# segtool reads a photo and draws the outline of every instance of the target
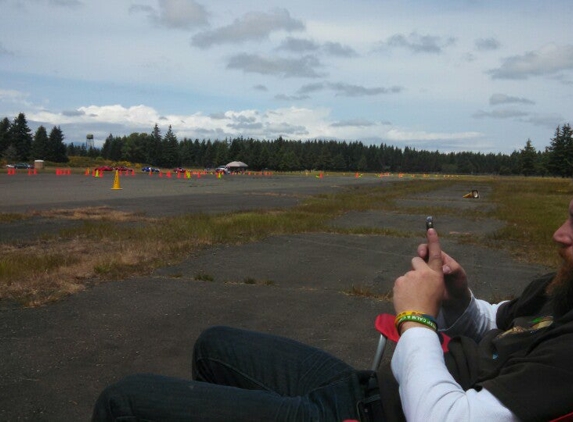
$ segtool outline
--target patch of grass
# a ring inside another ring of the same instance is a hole
[[[12,222],[25,220],[30,218],[30,216],[25,214],[11,213],[0,213],[0,223],[10,223]]]
[[[568,205],[573,196],[573,185],[570,179],[522,178],[512,178],[511,184],[502,179],[496,180],[492,183],[493,189],[493,199],[498,206],[491,214],[495,218],[505,221],[507,225],[486,238],[485,245],[491,247],[503,248],[511,251],[516,256],[524,261],[549,266],[556,266],[560,261],[551,235],[568,217]]]
[[[199,273],[195,275],[194,280],[201,281],[205,281],[212,282],[214,281],[214,277],[212,275],[205,273]]]
[[[257,241],[269,236],[317,232],[403,236],[420,235],[396,230],[365,227],[346,229],[329,226],[326,222],[351,211],[377,210],[413,213],[412,208],[401,208],[396,200],[416,194],[466,183],[473,184],[476,179],[457,179],[447,180],[413,180],[369,186],[358,186],[342,190],[338,193],[318,195],[307,199],[299,206],[286,209],[242,212],[210,215],[192,214],[156,219],[148,219],[133,213],[113,213],[107,208],[54,211],[40,216],[54,218],[72,218],[84,222],[77,227],[60,231],[59,235],[21,244],[0,244],[0,298],[13,298],[31,307],[60,298],[82,289],[86,283],[103,279],[122,279],[134,275],[147,273],[158,267],[170,265],[203,248],[219,244],[237,245]],[[493,193],[487,198],[497,206],[490,212],[453,209],[437,206],[416,208],[415,212],[425,215],[456,215],[467,218],[496,218],[506,222],[507,226],[490,236],[470,239],[465,241],[479,241],[481,245],[505,249],[532,263],[554,265],[556,260],[551,235],[567,216],[567,205],[573,194],[572,182],[564,179],[498,178],[477,178],[481,185],[491,186]],[[370,296],[375,294],[358,285],[346,294]],[[202,273],[195,276],[195,280],[214,281],[212,275]],[[254,279],[255,283],[273,284],[271,280],[261,281]]]
[[[258,285],[271,286],[275,285],[275,282],[269,279],[259,280],[255,278],[251,277],[247,277],[242,280],[242,284],[253,285]]]
[[[376,299],[382,301],[388,302],[392,301],[392,290],[384,294],[379,294],[375,293],[368,287],[360,285],[354,285],[348,290],[342,292],[345,294],[351,296],[370,298]]]

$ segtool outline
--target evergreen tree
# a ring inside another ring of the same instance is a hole
[[[571,177],[573,174],[573,141],[572,132],[570,126],[567,124],[562,128],[558,126],[554,136],[551,140],[550,145],[546,150],[549,156],[548,159],[548,169],[552,175],[563,177]]]
[[[41,125],[38,128],[35,133],[31,149],[31,154],[34,159],[39,159],[46,160],[48,155],[48,150],[49,144],[48,135],[45,127]]]
[[[532,145],[531,139],[528,139],[524,148],[520,152],[520,161],[521,173],[526,176],[530,176],[536,174],[537,154],[536,150]]]
[[[228,152],[228,159],[231,161],[238,161],[242,159],[241,157],[242,149],[242,139],[240,138],[236,138],[238,139],[233,139],[229,147]]]
[[[177,138],[173,132],[170,124],[167,132],[163,138],[161,152],[162,152],[161,161],[161,165],[167,167],[175,167],[180,165],[179,150],[179,144]]]
[[[362,154],[356,166],[358,171],[367,171],[368,169],[368,162],[366,156],[366,154]]]
[[[148,138],[148,141],[146,149],[146,162],[154,166],[158,166],[161,159],[162,138],[160,130],[156,123],[151,134]]]
[[[14,145],[10,144],[4,151],[2,155],[2,156],[7,162],[11,162],[13,163],[17,161],[18,161],[19,157],[18,158],[18,153]]]
[[[319,170],[328,170],[332,169],[332,157],[330,151],[330,150],[327,144],[324,144],[318,157],[314,167]]]
[[[338,153],[333,159],[332,166],[333,166],[333,170],[338,171],[343,171],[347,170],[346,162],[342,153]]]
[[[212,168],[216,165],[214,162],[214,153],[213,146],[211,140],[209,140],[202,146],[203,154],[202,159],[202,163],[203,167],[208,168]]]
[[[123,139],[119,137],[114,137],[110,135],[110,140],[109,159],[114,161],[118,161],[122,160],[123,156]]]
[[[214,144],[215,156],[214,160],[215,160],[216,165],[226,165],[230,161],[229,156],[229,147],[227,141],[216,141]]]
[[[270,151],[269,142],[265,141],[261,145],[259,160],[257,165],[256,170],[261,170],[270,168]]]
[[[295,152],[295,148],[291,145],[287,145],[285,144],[282,149],[280,156],[279,170],[286,171],[291,171],[300,170],[300,162]]]
[[[69,161],[69,160],[66,154],[66,147],[64,143],[64,137],[63,133],[60,128],[61,127],[54,126],[50,133],[48,140],[47,159],[54,162],[60,163],[64,163]]]
[[[30,157],[32,141],[33,137],[31,131],[28,126],[24,113],[20,113],[14,120],[14,121],[10,128],[11,145],[13,145],[17,153],[17,159],[23,161],[27,161]]]
[[[11,139],[10,135],[11,121],[6,117],[0,121],[0,155],[2,155],[6,149],[11,143]]]
[[[148,135],[144,133],[131,133],[128,137],[124,138],[123,142],[122,151],[122,159],[134,163],[143,163],[146,161],[146,157],[145,150],[147,142]]]
[[[196,156],[193,141],[185,138],[179,143],[179,152],[181,159],[181,166],[187,167],[196,166]]]
[[[110,133],[104,142],[101,152],[102,157],[105,159],[110,159],[112,146],[113,139],[113,135]]]

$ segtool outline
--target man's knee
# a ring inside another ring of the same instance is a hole
[[[106,421],[115,420],[118,418],[122,418],[121,420],[129,421],[131,416],[136,420],[131,406],[132,402],[131,397],[143,386],[148,385],[151,374],[136,374],[128,376],[117,382],[106,387],[102,392],[98,398],[95,405],[93,414],[92,421]]]
[[[194,345],[192,361],[192,373],[193,379],[200,380],[205,380],[207,375],[205,372],[208,371],[204,366],[209,358],[217,358],[226,347],[225,345],[233,341],[232,339],[237,330],[226,326],[214,326],[209,328],[208,328],[201,333]]]
[[[195,343],[194,350],[194,356],[201,355],[206,352],[211,351],[218,349],[223,342],[225,342],[232,337],[232,333],[237,330],[232,328],[223,326],[214,326],[209,328],[208,328],[202,332]]]

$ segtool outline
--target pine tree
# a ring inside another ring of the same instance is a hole
[[[60,127],[54,126],[50,133],[48,140],[48,152],[47,160],[59,163],[64,163],[69,161],[69,160],[66,154],[66,147],[64,143],[64,136],[62,131],[61,131]]]
[[[27,161],[30,157],[32,141],[33,137],[31,131],[28,126],[24,113],[20,113],[14,120],[13,124],[11,126],[10,131],[11,145],[13,145],[17,154],[18,160]]]
[[[214,144],[215,154],[215,158],[214,158],[216,165],[226,165],[230,161],[229,156],[229,148],[228,143],[225,139],[225,141],[215,142]]]
[[[173,132],[171,125],[170,125],[166,134],[164,138],[163,137],[161,152],[162,150],[161,161],[161,165],[167,167],[175,167],[180,165],[179,148],[179,144],[177,138]]]
[[[10,133],[11,123],[9,119],[6,117],[0,121],[0,156],[3,154],[7,147],[11,144],[11,140]]]
[[[154,166],[159,165],[161,158],[162,136],[159,128],[156,123],[151,134],[148,138],[148,141],[146,149],[146,162]]]
[[[47,159],[48,153],[48,146],[49,142],[48,139],[48,135],[45,127],[41,125],[38,128],[35,133],[31,149],[31,154],[34,159],[40,159],[44,160]]]
[[[536,174],[537,160],[537,153],[535,149],[532,145],[531,139],[528,139],[524,148],[520,152],[520,161],[521,173],[526,176],[530,176]]]
[[[549,156],[548,159],[548,169],[552,175],[563,177],[570,177],[573,173],[573,141],[571,127],[567,124],[562,128],[558,126],[552,139],[550,145],[546,150]]]

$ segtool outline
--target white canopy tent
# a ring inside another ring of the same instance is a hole
[[[229,163],[225,166],[230,170],[236,170],[245,169],[249,166],[245,163],[240,161],[233,161]]]

